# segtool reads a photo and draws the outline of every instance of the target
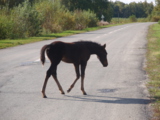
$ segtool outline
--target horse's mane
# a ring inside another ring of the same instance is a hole
[[[101,44],[96,42],[90,41],[78,41],[73,43],[78,44],[82,44],[91,45],[95,47],[97,47],[101,46]]]

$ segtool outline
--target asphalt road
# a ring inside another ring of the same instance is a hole
[[[147,76],[144,70],[144,66],[147,40],[146,37],[149,25],[154,23],[134,23],[113,27],[107,28],[91,32],[84,33],[66,37],[34,43],[6,49],[0,50],[0,120],[146,120],[150,119],[150,113],[149,104],[150,102],[145,84],[147,80]],[[47,99],[42,98],[41,91],[46,72],[50,64],[48,60],[43,68],[39,60],[40,50],[42,46],[57,40],[68,42],[83,40],[91,40],[102,44],[107,43],[106,49],[108,52],[108,57],[109,67],[103,67],[95,55],[92,56],[88,62],[86,70],[85,85],[85,89],[88,95],[84,96],[80,89],[80,79],[76,84],[72,91],[69,93],[66,92],[69,87],[75,78],[75,73],[73,65],[61,62],[58,67],[58,71],[57,71],[59,80],[66,94],[65,95],[61,95],[53,79],[50,78],[46,89]]]

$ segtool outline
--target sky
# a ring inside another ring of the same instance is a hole
[[[137,2],[137,3],[141,1],[141,2],[144,2],[145,0],[111,0],[111,1],[120,1],[124,3]],[[146,0],[149,4],[151,2],[155,3],[155,0]],[[110,1],[110,0],[109,0]]]

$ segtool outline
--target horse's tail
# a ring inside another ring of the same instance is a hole
[[[49,45],[44,45],[41,50],[40,55],[40,59],[43,65],[44,65],[45,61],[45,50],[51,46]]]

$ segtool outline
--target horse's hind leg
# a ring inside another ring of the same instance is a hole
[[[65,93],[62,88],[57,78],[57,72],[56,74],[57,66],[56,64],[54,67],[53,65],[53,70],[52,75],[58,87],[61,92],[61,94],[65,94]]]
[[[46,77],[43,85],[42,92],[42,96],[43,98],[47,98],[46,94],[45,93],[46,86],[48,81],[49,77],[52,75],[56,82],[58,86],[60,91],[61,91],[62,94],[65,94],[57,78],[56,74],[56,70],[57,66],[51,65],[46,74]]]
[[[72,89],[79,78],[80,77],[79,66],[80,65],[76,64],[78,65],[74,64],[76,73],[76,77],[77,76],[75,80],[67,91],[68,92],[72,91],[70,90]]]
[[[43,85],[42,92],[42,96],[43,98],[47,98],[46,94],[45,93],[46,86],[49,78],[51,75],[51,68],[52,70],[51,66],[46,73],[46,77]]]

